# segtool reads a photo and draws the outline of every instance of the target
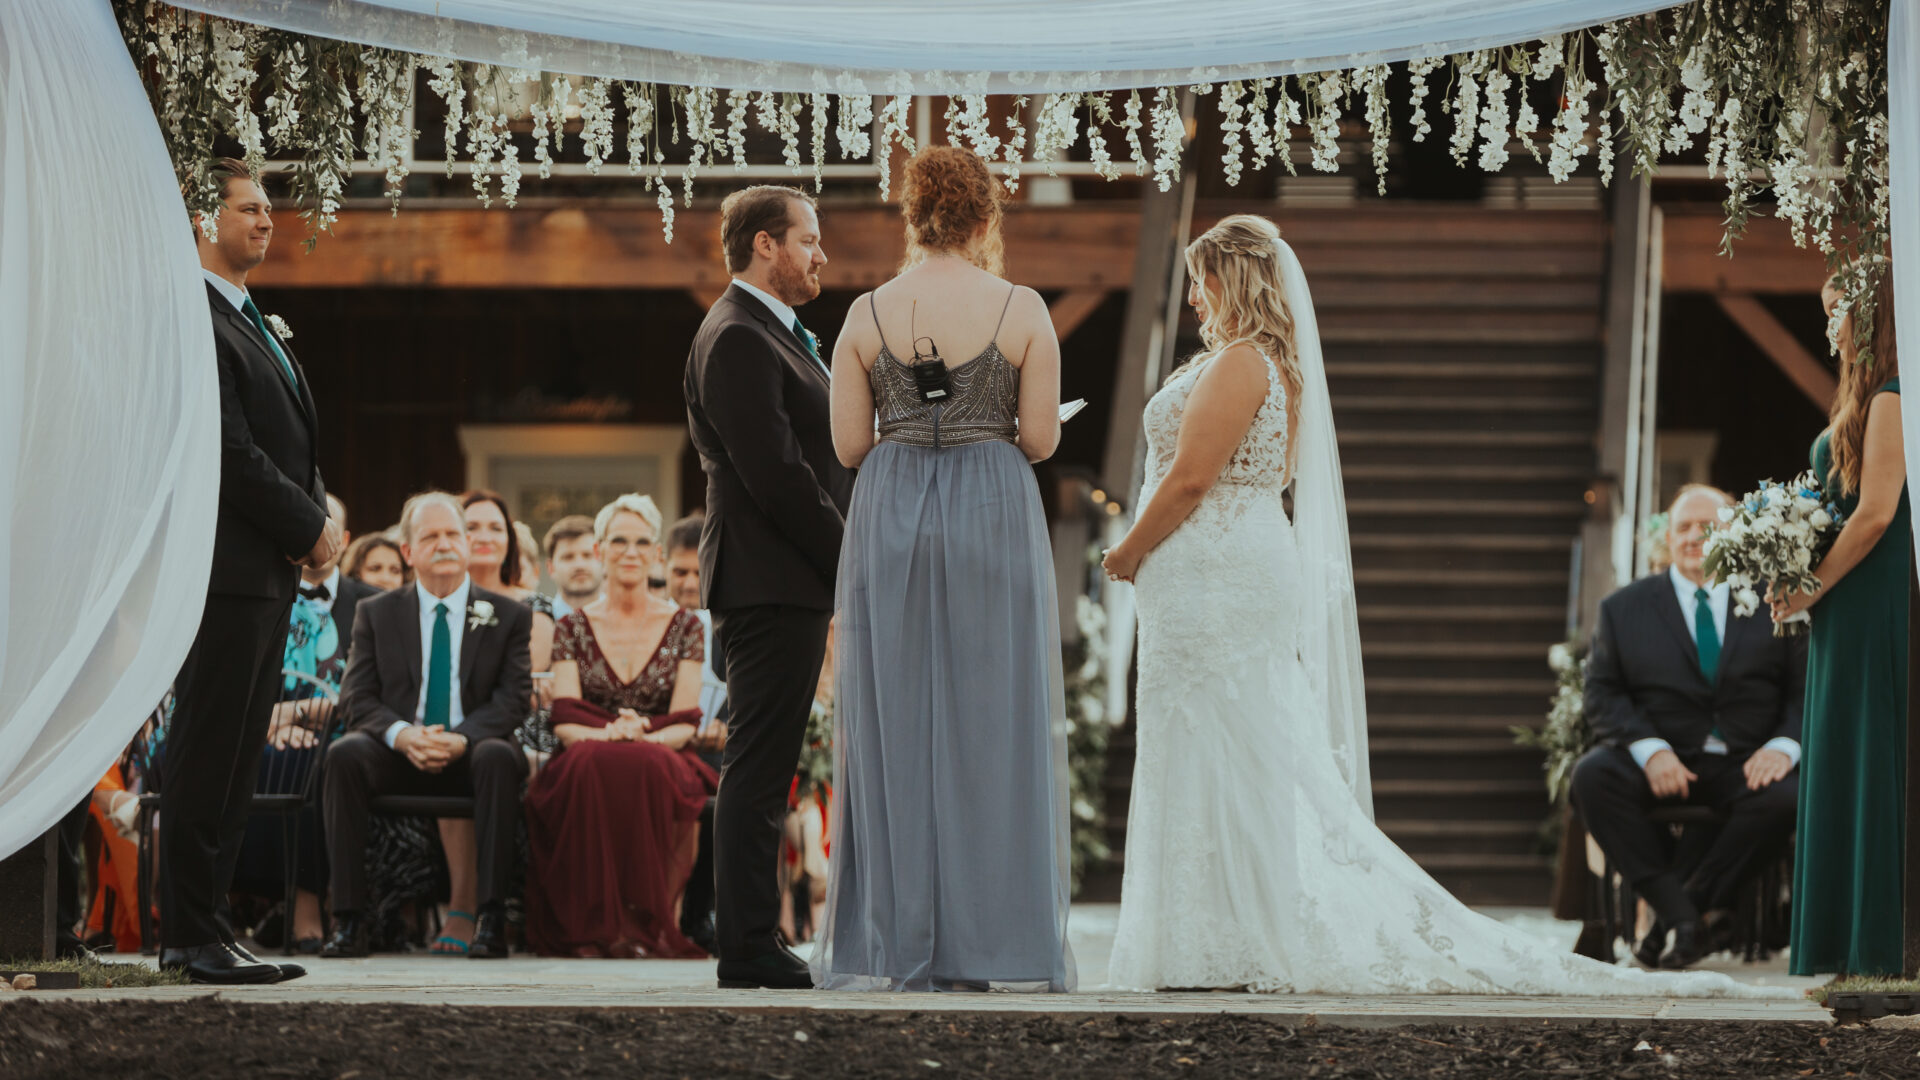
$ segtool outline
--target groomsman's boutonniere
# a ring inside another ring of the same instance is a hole
[[[293,335],[289,326],[278,314],[269,314],[264,317],[277,336],[283,339],[290,339]]]
[[[470,603],[468,611],[468,627],[469,631],[475,630],[482,627],[499,625],[492,604],[485,600],[475,600]]]

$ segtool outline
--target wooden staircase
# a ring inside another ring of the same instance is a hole
[[[1346,484],[1366,674],[1376,818],[1387,834],[1465,902],[1544,905],[1552,879],[1538,839],[1548,809],[1538,753],[1514,745],[1510,725],[1538,726],[1554,688],[1546,652],[1566,635],[1571,557],[1595,463],[1607,226],[1601,211],[1539,211],[1394,204],[1277,216],[1309,275],[1322,334]],[[1116,742],[1109,804],[1118,852],[1123,836],[1131,731]]]

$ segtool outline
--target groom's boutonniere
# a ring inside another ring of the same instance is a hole
[[[283,339],[290,339],[293,335],[289,326],[278,314],[269,314],[264,317],[277,336]]]
[[[492,604],[485,600],[475,600],[470,603],[468,611],[468,627],[469,631],[475,630],[482,627],[499,625]]]

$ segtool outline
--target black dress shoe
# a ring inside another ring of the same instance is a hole
[[[1707,953],[1705,929],[1699,920],[1679,923],[1674,929],[1672,946],[1660,958],[1660,967],[1670,970],[1679,970],[1691,967],[1702,959]]]
[[[1650,969],[1659,969],[1662,954],[1666,948],[1668,935],[1666,926],[1656,919],[1651,925],[1647,934],[1638,944],[1633,951],[1633,958],[1644,967]]]
[[[683,921],[680,927],[682,934],[710,955],[716,954],[717,930],[713,913],[709,912],[703,916]]]
[[[474,935],[470,941],[467,954],[469,958],[502,959],[509,957],[510,952],[505,933],[505,913],[501,910],[483,910],[477,918]]]
[[[230,985],[277,983],[282,975],[276,966],[245,958],[220,941],[209,944],[185,948],[166,948],[161,952],[160,965],[163,969],[181,970],[195,983]]]
[[[358,958],[369,956],[370,925],[357,913],[335,913],[333,933],[319,952],[321,956],[329,958]]]
[[[721,959],[717,966],[718,986],[723,989],[812,989],[814,984],[807,964],[782,944],[771,951],[743,959]]]
[[[307,970],[301,964],[275,962],[262,960],[236,941],[227,944],[231,950],[244,959],[257,963],[263,963],[278,969],[280,973],[279,981],[288,981],[302,977],[307,974]]]

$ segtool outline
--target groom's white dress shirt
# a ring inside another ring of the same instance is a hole
[[[1697,589],[1707,587],[1709,609],[1714,620],[1717,639],[1725,646],[1730,601],[1730,583],[1723,582],[1710,587],[1699,586],[1685,578],[1676,567],[1669,567],[1669,576],[1690,638],[1697,641]],[[1648,761],[1660,751],[1673,749],[1668,741],[1660,738],[1646,738],[1631,743],[1628,748],[1637,765],[1644,769]],[[1801,753],[1800,744],[1794,739],[1782,736],[1768,740],[1761,748],[1777,751],[1787,756],[1793,766],[1797,766]],[[1702,747],[1703,752],[1724,755],[1730,752],[1727,744],[1719,738],[1710,735]]]
[[[467,576],[454,591],[444,598],[435,597],[416,580],[416,593],[419,605],[421,661],[421,684],[415,715],[415,724],[424,721],[432,651],[432,635],[436,618],[435,605],[443,603],[447,606],[450,646],[447,659],[450,693],[448,731],[457,730],[464,720],[459,681],[459,659],[466,626],[468,599],[472,582]],[[394,746],[399,733],[410,725],[402,720],[391,723],[383,738],[390,748]]]
[[[781,326],[791,329],[798,320],[797,314],[793,308],[772,295],[736,276],[732,281],[745,291],[759,300],[776,318]],[[830,371],[824,359],[816,356],[814,361],[830,375]]]

